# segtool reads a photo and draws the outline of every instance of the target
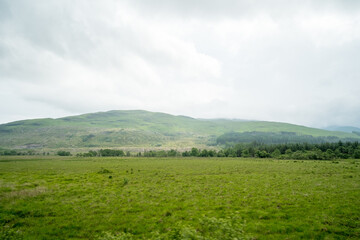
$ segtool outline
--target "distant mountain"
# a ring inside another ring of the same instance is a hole
[[[199,119],[183,116],[176,116],[168,114],[138,110],[123,111],[117,110],[113,111],[86,114],[55,119],[38,119],[18,121],[0,125],[0,148],[27,149],[53,149],[64,148],[68,149],[93,148],[112,148],[129,147],[152,148],[156,147],[173,148],[203,147],[216,145],[218,137],[230,132],[241,133],[249,132],[284,133],[301,136],[324,137],[334,140],[340,139],[347,140],[360,140],[360,136],[351,133],[328,131],[285,123],[258,121],[244,121],[224,119]],[[269,139],[272,135],[267,134],[265,138]]]
[[[323,129],[330,131],[335,131],[346,132],[351,133],[356,132],[360,133],[360,128],[351,126],[330,126]]]

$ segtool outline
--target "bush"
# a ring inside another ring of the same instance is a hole
[[[111,156],[125,156],[125,155],[124,151],[120,150],[106,149],[102,149],[100,150],[99,151],[99,156],[104,156],[102,157]]]
[[[107,169],[102,168],[100,171],[97,172],[100,174],[104,174],[111,173],[113,172]]]
[[[190,155],[195,157],[199,156],[199,149],[195,148],[192,148],[190,154]]]
[[[59,156],[71,156],[71,153],[67,151],[58,151],[56,154]]]

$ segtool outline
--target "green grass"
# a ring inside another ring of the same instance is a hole
[[[234,239],[234,237],[252,239],[360,239],[360,162],[351,160],[337,161],[301,161],[246,159],[174,158],[155,159],[149,158],[107,158],[43,157],[1,157],[0,165],[0,239],[188,239]]]
[[[88,114],[56,119],[38,119],[19,121],[0,125],[0,147],[7,148],[33,148],[41,150],[64,148],[69,150],[78,148],[123,147],[153,147],[160,146],[169,148],[174,147],[203,147],[216,143],[216,137],[231,131],[240,132],[252,131],[269,132],[292,132],[304,135],[311,135],[315,137],[324,136],[335,136],[341,138],[349,138],[360,139],[358,135],[350,133],[329,131],[284,123],[256,121],[218,120],[214,119],[212,120],[196,119],[183,116],[175,116],[167,114],[136,110],[138,111],[113,111]]]

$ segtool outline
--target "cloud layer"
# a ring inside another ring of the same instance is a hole
[[[360,1],[301,1],[245,1],[96,1],[8,1],[0,0],[0,111],[0,123],[26,118],[55,117],[90,112],[117,109],[142,109],[201,117],[222,117],[279,121],[319,127],[330,125],[349,125],[360,126],[360,25]]]

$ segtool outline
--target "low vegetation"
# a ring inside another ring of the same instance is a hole
[[[174,157],[170,158],[118,157],[78,157],[72,156],[58,157],[36,156],[1,156],[0,161],[0,239],[250,239],[360,239],[360,160],[312,161],[262,159],[254,158],[214,158]]]

